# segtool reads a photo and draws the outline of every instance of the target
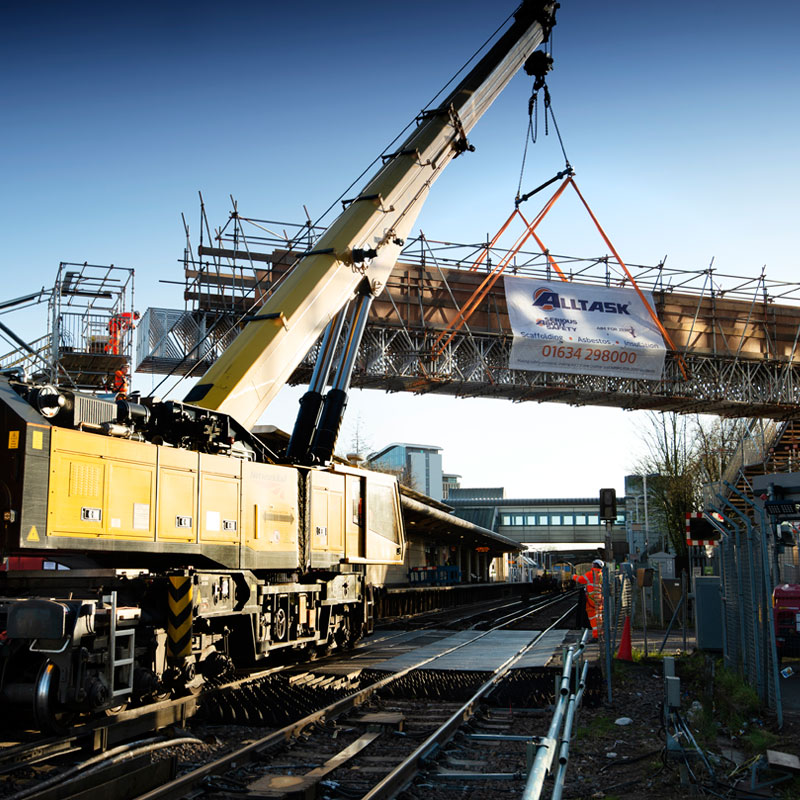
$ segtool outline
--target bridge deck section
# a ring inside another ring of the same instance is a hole
[[[533,401],[783,419],[800,417],[800,305],[780,301],[796,289],[771,295],[762,281],[750,282],[749,290],[687,289],[666,285],[662,279],[640,280],[641,288],[652,291],[656,311],[677,349],[668,351],[663,376],[658,380],[511,370],[508,365],[512,338],[501,277],[492,287],[468,321],[437,356],[437,339],[456,322],[461,309],[488,273],[475,271],[434,258],[420,258],[415,262],[398,262],[383,293],[374,302],[352,380],[355,387],[422,393],[504,398],[519,402]],[[277,250],[247,269],[187,262],[185,298],[190,310],[149,309],[140,326],[138,372],[200,376],[237,334],[241,315],[256,309],[290,267],[293,255]],[[590,285],[623,285],[621,278],[582,271],[575,279]],[[316,345],[293,374],[291,383],[301,384],[309,381]],[[544,267],[514,267],[517,273],[545,279],[555,278]]]

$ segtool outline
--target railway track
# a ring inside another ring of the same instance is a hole
[[[154,730],[170,727],[181,728],[203,705],[205,715],[219,724],[267,725],[279,729],[264,737],[260,737],[248,747],[258,746],[253,752],[268,752],[279,742],[291,741],[311,726],[324,730],[331,727],[333,719],[349,713],[374,697],[383,687],[398,682],[405,674],[425,667],[423,661],[402,673],[379,679],[374,675],[357,677],[346,673],[339,677],[315,676],[309,673],[289,674],[292,668],[286,666],[248,676],[212,689],[200,697],[187,697],[121,713],[117,717],[76,728],[65,737],[19,743],[5,748],[0,756],[0,776],[23,765],[32,766],[57,759],[61,762],[80,753],[106,750],[134,737],[152,734]],[[569,599],[565,594],[510,611],[496,620],[493,630],[498,630]],[[400,631],[383,631],[360,644],[356,650],[390,646],[407,633]],[[215,776],[225,759],[240,760],[246,756],[234,749],[235,755],[222,757],[200,768]],[[13,794],[40,800],[46,798],[33,785]],[[470,612],[449,621],[451,625],[461,625],[488,611]],[[142,748],[170,747],[170,740],[165,737],[162,743],[148,738]],[[282,714],[256,712],[252,709],[278,709]],[[502,603],[494,610],[507,609],[519,604]],[[334,657],[316,663],[336,662]],[[132,757],[138,752],[135,746],[130,751]],[[567,619],[571,608],[560,619]],[[434,626],[434,619],[424,625]],[[412,719],[413,713],[404,715]]]
[[[515,609],[497,618],[492,614],[489,619],[482,619],[470,626],[471,629],[480,630],[487,629],[491,626],[499,626],[508,627],[516,624],[548,609],[568,603],[571,611],[575,611],[575,601],[579,594],[576,590],[564,593],[557,593],[553,596],[548,596],[534,604],[521,602],[522,607]]]
[[[502,681],[525,656],[530,654],[549,632],[567,619],[574,609],[570,608],[528,645],[488,673],[478,673],[470,684],[459,674],[438,681],[428,675],[428,697],[406,698],[407,687],[427,664],[506,627],[507,621],[454,647],[382,679],[343,700],[269,734],[142,796],[139,800],[175,800],[185,796],[214,798],[233,792],[254,798],[300,797],[324,780],[330,797],[358,797],[371,800],[392,798],[426,770],[425,782],[431,780],[431,769],[445,782],[463,774],[434,764],[437,753],[453,761],[443,748],[457,733],[484,750],[486,741],[514,741],[521,748],[521,761],[513,772],[500,775],[470,771],[473,780],[525,781],[525,742],[536,740],[534,733],[501,733],[464,731],[465,724],[474,719],[488,695],[502,690]],[[512,720],[503,710],[479,717],[479,727],[501,725],[505,731],[511,728]],[[521,711],[521,716],[542,733],[542,708]],[[452,699],[459,689],[468,695],[464,702]],[[449,695],[433,704],[431,693]],[[544,679],[552,686],[551,674]]]

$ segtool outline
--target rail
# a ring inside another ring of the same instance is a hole
[[[545,634],[556,627],[572,610],[559,618],[537,636],[532,642],[503,664],[492,675],[461,708],[456,711],[437,731],[430,736],[409,756],[369,792],[363,796],[360,800],[382,800],[392,797],[406,786],[418,771],[420,765],[432,751],[448,741],[472,714],[479,701],[490,692],[508,671],[543,638]],[[507,622],[493,628],[490,632],[506,626]]]
[[[151,736],[160,729],[184,725],[204,703],[213,708],[216,695],[222,704],[229,702],[220,693],[232,690],[248,690],[248,685],[291,668],[296,665],[287,665],[251,674],[210,687],[201,695],[163,701],[142,708],[123,711],[112,718],[101,718],[72,729],[66,736],[44,740],[40,739],[6,747],[0,759],[0,774],[10,772],[24,765],[31,766],[75,753],[103,753],[83,762],[84,766],[90,763],[102,772],[116,762],[119,745],[136,737]],[[507,627],[551,606],[571,599],[570,593],[545,597],[540,602],[510,611],[517,603],[494,603],[495,620],[491,630],[472,636],[469,640],[410,667],[367,689],[370,694],[436,658],[464,647],[503,627]],[[409,635],[405,630],[396,634],[385,632],[357,645],[356,650],[373,646],[384,647],[395,638]],[[492,611],[484,608],[477,612],[473,609],[448,620],[448,627],[458,627]],[[359,697],[345,699],[337,712],[326,710],[332,716],[351,706],[360,705],[369,694]],[[45,784],[37,783],[23,789],[25,796],[38,797],[40,790],[47,792]],[[302,729],[304,725],[321,717],[314,715],[281,729],[285,732]],[[441,626],[440,615],[427,615],[433,618],[426,627]],[[573,612],[572,608],[547,629],[551,629]],[[148,789],[158,784],[154,775],[153,780],[141,789]],[[348,686],[348,681],[339,678],[339,690]],[[162,783],[170,778],[159,772]],[[498,610],[506,611],[502,617],[495,617]],[[164,737],[167,743],[159,746],[169,746],[169,737]],[[318,713],[325,715],[325,708]],[[535,641],[526,650],[536,645]],[[86,777],[81,771],[81,780]]]
[[[260,756],[272,748],[296,737],[313,725],[325,722],[361,705],[378,692],[437,659],[461,649],[509,624],[504,622],[487,631],[417,662],[288,725],[179,777],[170,783],[139,796],[136,800],[160,800],[177,799],[214,775],[223,773],[234,763],[239,764]],[[412,779],[421,764],[441,742],[448,740],[469,717],[481,697],[493,689],[506,673],[550,631],[555,628],[574,612],[572,607],[540,633],[534,640],[497,668],[468,701],[405,759],[368,792],[362,796],[362,800],[384,800],[391,797]]]

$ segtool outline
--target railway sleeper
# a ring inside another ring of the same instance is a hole
[[[471,697],[484,682],[491,676],[490,672],[478,671],[432,670],[418,669],[408,673],[380,691],[383,697],[411,699],[428,699],[450,701],[463,701]],[[386,677],[386,672],[374,671],[366,671],[361,677],[366,681],[372,682]]]
[[[556,694],[556,682],[560,680],[562,672],[559,667],[532,667],[511,670],[486,698],[487,704],[499,708],[540,709],[554,705]],[[583,697],[583,704],[594,707],[602,702],[603,680],[599,667],[590,664],[587,675],[587,681]]]
[[[239,687],[217,691],[201,702],[199,715],[210,722],[225,724],[261,725],[277,726],[286,724],[297,718],[309,715],[345,696],[358,688],[358,684],[349,679],[336,679],[322,685],[297,684],[281,672]]]

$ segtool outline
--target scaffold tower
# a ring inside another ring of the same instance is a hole
[[[47,333],[27,343],[4,323],[0,333],[13,349],[0,358],[0,369],[21,369],[34,380],[65,385],[84,391],[102,391],[107,389],[116,370],[132,363],[134,356],[134,329],[140,316],[134,309],[134,270],[115,266],[61,262],[53,286],[34,293],[0,303],[0,313],[47,303]]]

